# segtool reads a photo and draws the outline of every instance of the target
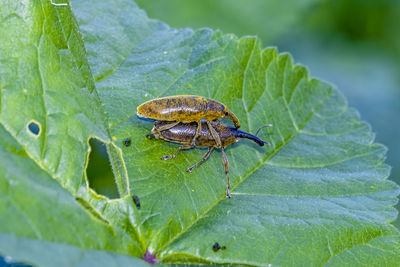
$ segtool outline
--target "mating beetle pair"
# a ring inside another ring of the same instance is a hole
[[[241,138],[246,138],[252,140],[261,146],[268,143],[249,133],[238,130],[240,123],[237,117],[223,104],[217,101],[199,96],[187,95],[160,98],[148,101],[140,105],[137,109],[137,116],[156,120],[151,133],[155,138],[177,143],[182,144],[172,156],[163,156],[161,159],[167,160],[173,158],[183,149],[188,149],[194,147],[208,147],[208,151],[199,162],[188,168],[187,171],[190,172],[204,161],[207,160],[214,148],[219,148],[222,152],[222,159],[227,179],[227,184],[226,197],[230,197],[229,164],[225,153],[224,148],[233,143],[237,142]],[[216,120],[223,117],[227,117],[233,121],[235,127],[231,127],[223,124]]]

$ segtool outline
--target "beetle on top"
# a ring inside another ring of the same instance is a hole
[[[202,125],[200,122],[201,118],[205,120],[210,131],[216,142],[220,147],[221,141],[218,135],[215,131],[210,122],[220,118],[227,117],[232,120],[237,130],[240,126],[239,119],[223,104],[215,100],[195,95],[177,95],[154,99],[141,104],[137,109],[137,114],[139,117],[143,117],[160,121],[164,121],[171,122],[161,127],[160,131],[169,129],[181,122],[185,123],[196,122],[197,124],[197,130],[191,144],[194,145],[196,139],[200,133]]]

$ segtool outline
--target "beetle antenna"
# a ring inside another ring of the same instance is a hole
[[[263,126],[259,128],[256,132],[255,136],[257,136],[261,129],[268,127],[274,126],[272,124],[268,124],[268,125]]]

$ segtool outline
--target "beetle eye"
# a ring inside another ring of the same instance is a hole
[[[225,116],[228,116],[230,114],[227,112],[225,112]]]

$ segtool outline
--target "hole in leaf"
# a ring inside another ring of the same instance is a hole
[[[106,144],[94,138],[89,139],[89,143],[91,150],[88,161],[88,165],[86,170],[89,186],[91,188],[97,193],[105,196],[111,199],[120,198],[111,165],[107,151]]]
[[[39,123],[38,125],[38,123],[34,121],[30,121],[27,126],[28,129],[30,133],[36,136],[39,136],[41,130],[40,125]]]

